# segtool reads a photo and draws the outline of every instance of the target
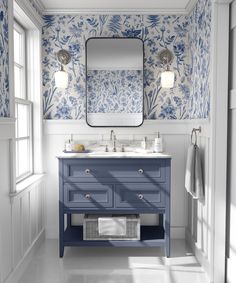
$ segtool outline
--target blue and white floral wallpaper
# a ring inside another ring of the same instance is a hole
[[[0,3],[0,117],[9,117],[10,115],[9,104],[9,60],[8,39],[8,0],[1,0]]]
[[[143,72],[140,70],[87,70],[87,97],[88,113],[141,113],[143,109]]]
[[[190,15],[67,15],[45,15],[43,30],[43,110],[45,119],[83,119],[85,115],[85,41],[90,37],[138,37],[144,41],[145,56],[144,63],[144,106],[146,119],[182,119],[205,118],[209,117],[209,72],[211,11],[210,0],[199,0],[193,11]],[[160,84],[160,74],[163,68],[157,57],[158,52],[167,47],[174,53],[174,60],[170,67],[175,73],[175,86],[171,89],[161,89]],[[54,81],[54,72],[60,68],[56,58],[56,52],[61,49],[67,49],[72,54],[72,60],[66,67],[69,74],[69,87],[65,90],[55,88]]]
[[[210,52],[211,30],[211,0],[201,0],[197,2],[195,7],[190,15],[189,19],[191,27],[189,34],[190,61],[190,65],[191,95],[189,101],[189,114],[190,118],[205,118],[209,117],[210,107],[210,84],[209,80],[210,76]]]

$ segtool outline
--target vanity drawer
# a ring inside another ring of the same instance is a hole
[[[108,208],[113,206],[113,189],[112,185],[108,184],[104,185],[97,183],[98,184],[88,183],[66,183],[64,186],[64,204],[66,207],[73,208]]]
[[[116,208],[146,208],[165,207],[165,195],[166,193],[165,184],[161,184],[143,183],[144,184],[136,183],[125,183],[116,185],[115,204]]]
[[[80,181],[84,179],[92,181],[99,181],[99,179],[108,179],[116,181],[120,181],[121,179],[128,178],[135,180],[138,179],[141,181],[150,181],[150,179],[154,179],[160,181],[164,181],[166,178],[165,170],[166,166],[165,160],[137,159],[130,160],[126,159],[111,159],[113,160],[105,159],[89,159],[85,160],[68,160],[64,161],[64,172],[65,180],[74,181]]]

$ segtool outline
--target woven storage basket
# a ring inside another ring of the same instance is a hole
[[[83,239],[86,240],[140,240],[140,219],[139,215],[136,214],[132,215],[99,215],[85,214],[83,224]],[[115,235],[99,235],[98,228],[98,218],[100,217],[126,217],[126,235],[121,236]]]

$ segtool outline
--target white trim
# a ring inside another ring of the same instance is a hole
[[[44,4],[40,1],[42,0],[34,0],[34,2],[38,10],[41,11],[41,15],[45,9]]]
[[[14,3],[14,17],[15,15],[16,19],[20,19],[20,23],[21,21],[25,21],[24,22],[26,29],[28,29],[32,28],[32,23],[38,28],[40,29],[42,27],[43,23],[42,17],[38,14],[37,15],[36,11],[29,2],[28,0],[15,0]]]
[[[179,227],[171,226],[171,231],[170,236],[171,234],[171,239],[185,239],[185,233],[186,227]]]
[[[206,273],[208,282],[212,282],[209,276],[210,272],[210,263],[208,258],[207,255],[205,255],[201,249],[199,249],[198,245],[197,247],[196,240],[191,236],[191,232],[186,227],[185,236],[186,242],[188,243],[195,255],[197,259],[201,264],[204,269],[204,270]]]
[[[231,91],[230,89],[229,100],[229,108],[232,109],[236,109],[236,89],[232,89]]]
[[[235,273],[236,261],[236,257],[229,257],[231,258],[227,258],[227,269],[228,267],[227,274],[227,281],[225,282],[230,283],[234,283],[235,279]]]
[[[28,99],[33,102],[33,152],[34,158],[33,163],[34,173],[39,174],[43,172],[42,149],[42,121],[43,117],[42,112],[42,65],[41,66],[42,58],[41,41],[42,17],[38,15],[31,5],[29,5],[28,0],[16,0],[14,7],[14,13],[17,20],[21,23],[23,22],[26,29],[27,35],[27,72],[28,70],[27,79],[27,91]]]
[[[231,18],[230,29],[233,30],[236,26],[236,1],[233,1],[231,7]]]
[[[227,160],[227,128],[228,106],[228,66],[229,32],[229,4],[227,0],[222,3],[213,3],[212,12],[212,34],[212,49],[211,68],[212,72],[211,76],[211,93],[215,95],[211,95],[211,113],[212,117],[211,134],[212,138],[210,148],[210,186],[213,191],[211,202],[212,203],[211,218],[212,225],[211,230],[212,236],[210,261],[211,263],[211,269],[210,273],[211,279],[214,283],[221,283],[225,281],[225,253],[226,231],[226,200]]]
[[[11,118],[15,117],[14,104],[14,54],[13,35],[14,18],[13,13],[13,1],[8,0],[8,26],[9,46],[9,80],[11,83],[9,84],[9,88],[10,112],[10,116]]]
[[[58,9],[56,8],[46,9],[41,1],[42,0],[35,0],[35,3],[38,8],[42,13],[43,14],[47,15],[70,14],[74,15],[75,14],[149,14],[147,15],[162,14],[164,15],[169,14],[189,14],[193,9],[197,2],[197,0],[189,0],[189,1],[185,7],[185,8],[163,9],[159,8],[153,9],[154,8],[140,9],[142,8],[136,9],[138,8],[130,9],[115,9],[110,8],[104,9],[72,9]]]
[[[13,124],[15,123],[15,118],[0,117],[0,126],[3,125],[8,124],[6,125]]]
[[[9,194],[11,198],[20,197],[22,194],[27,192],[27,188],[29,190],[31,190],[31,185],[35,185],[41,182],[42,182],[43,179],[45,175],[43,174],[36,174],[32,175],[26,179],[20,182],[16,185],[16,191],[12,193]]]
[[[235,0],[212,0],[213,3],[218,4],[224,4],[222,5],[226,4],[224,5],[229,5],[230,3],[234,1]]]
[[[186,6],[185,9],[187,14],[191,13],[191,12],[194,8],[197,3],[198,0],[190,0]]]
[[[0,140],[2,139],[6,140],[7,139],[14,139],[15,135],[15,119],[11,118],[0,118]]]
[[[115,128],[115,132],[119,134],[123,134],[131,136],[134,136],[138,134],[156,134],[159,130],[161,134],[181,135],[187,135],[191,134],[192,128],[201,126],[202,131],[199,136],[209,137],[210,133],[210,125],[208,119],[202,120],[152,120],[144,120],[144,123],[139,127],[133,127]],[[68,135],[73,134],[94,136],[94,140],[98,140],[103,135],[107,135],[113,127],[100,128],[98,127],[91,127],[86,124],[85,120],[44,120],[44,135]]]
[[[91,15],[91,14],[95,15],[100,14],[105,15],[109,14],[116,15],[138,15],[136,14],[143,15],[151,15],[149,14],[156,15],[181,15],[188,14],[188,11],[185,9],[139,9],[135,8],[137,9],[45,9],[43,12],[44,15],[58,15],[62,14],[67,15],[87,14]]]

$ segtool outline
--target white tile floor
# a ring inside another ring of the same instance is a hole
[[[170,259],[165,259],[162,248],[144,248],[140,249],[114,248],[66,248],[64,258],[59,260],[58,253],[58,242],[55,240],[46,240],[39,249],[19,280],[18,283],[155,283],[207,283],[205,274],[193,255],[188,251],[183,240],[175,240],[172,244],[172,254]]]

